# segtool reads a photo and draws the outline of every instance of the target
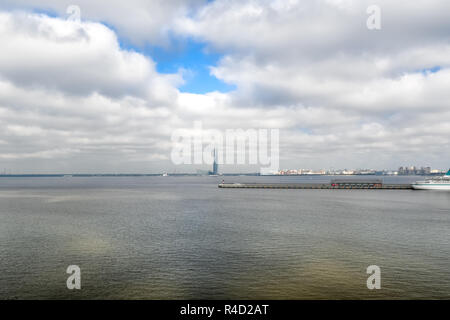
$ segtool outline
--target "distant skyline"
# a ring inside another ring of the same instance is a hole
[[[168,170],[143,172],[137,171],[113,171],[109,172],[103,171],[96,172],[94,171],[74,172],[68,171],[54,172],[16,171],[6,168],[0,169],[0,175],[12,175],[55,174],[59,175],[64,174],[86,174],[88,175],[93,174],[122,175],[133,174],[142,175],[158,175],[167,174],[171,175],[178,174],[201,174],[205,175],[216,174],[260,174],[259,168],[247,166],[240,166],[238,170],[233,171],[232,167],[225,167],[223,171],[221,165],[214,173],[214,167],[196,166],[184,166],[185,170],[176,169],[172,171]],[[439,174],[446,173],[450,168],[434,168],[428,167],[418,166],[405,166],[407,167],[377,169],[369,168],[353,168],[349,167],[341,168],[322,168],[318,169],[304,168],[281,168],[278,172],[274,172],[275,175],[316,174],[346,174],[350,175],[355,174],[366,174],[380,172],[403,175],[424,174]],[[415,172],[407,171],[414,167]]]
[[[368,30],[366,23],[369,16],[366,10],[373,1],[341,0],[237,0],[111,1],[1,0],[0,8],[0,172],[7,170],[16,173],[134,173],[191,172],[211,169],[209,165],[174,165],[171,161],[171,136],[174,130],[192,127],[194,122],[201,120],[206,129],[280,129],[280,168],[349,168],[395,169],[406,165],[425,166],[445,170],[450,168],[450,2],[443,0],[418,0],[413,2],[377,0],[381,13],[381,30]],[[220,166],[220,172],[258,172],[259,166]],[[74,19],[67,10],[73,3],[79,7],[81,20]]]

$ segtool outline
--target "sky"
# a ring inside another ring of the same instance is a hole
[[[209,165],[175,165],[171,158],[173,133],[180,129],[194,130],[194,124],[200,120],[204,129],[226,130],[241,129],[279,129],[280,168],[358,168],[395,169],[400,166],[411,165],[448,169],[450,165],[450,2],[446,0],[376,0],[215,0],[129,1],[0,0],[0,172],[23,173],[119,173],[194,172]],[[375,3],[380,10],[380,29],[369,29],[366,24],[371,15],[366,9]],[[231,165],[220,168],[226,172],[255,171],[253,166]],[[66,10],[73,4],[80,8],[80,20]]]

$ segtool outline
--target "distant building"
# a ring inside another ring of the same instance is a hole
[[[427,175],[432,174],[434,170],[430,169],[432,168],[428,166],[426,167],[420,167],[420,168],[413,166],[409,166],[411,167],[400,167],[398,170],[398,175]]]

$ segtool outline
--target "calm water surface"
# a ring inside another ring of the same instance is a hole
[[[367,190],[284,190],[218,189],[217,184],[223,177],[101,177],[75,178],[0,178],[0,299],[318,299],[369,299],[373,298],[408,299],[450,299],[450,192]],[[226,177],[227,182],[298,182],[328,178],[283,177]],[[66,267],[77,264],[82,270],[82,290],[70,292],[66,287]],[[380,266],[382,274],[382,289],[370,291],[366,286],[366,267],[374,264]],[[408,182],[417,178],[388,178],[388,182]]]

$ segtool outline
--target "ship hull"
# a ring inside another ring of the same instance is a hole
[[[450,184],[412,184],[412,188],[416,190],[437,190],[446,191],[450,191]]]

